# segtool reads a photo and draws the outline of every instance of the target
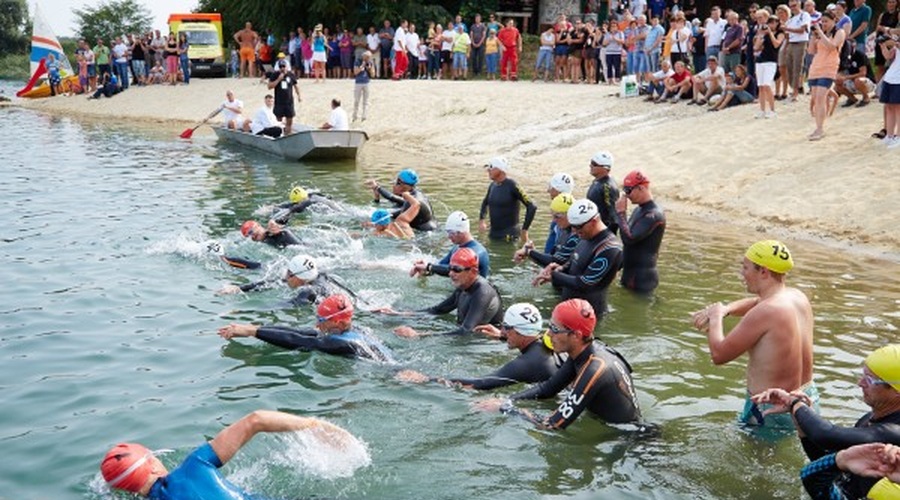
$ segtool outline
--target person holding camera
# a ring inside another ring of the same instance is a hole
[[[297,100],[302,102],[297,79],[289,70],[287,65],[287,61],[281,60],[278,64],[278,70],[267,73],[266,77],[268,80],[267,88],[274,91],[274,106],[272,111],[277,119],[284,122],[284,135],[289,135],[292,131],[292,124],[295,113],[292,91],[296,94]]]
[[[840,64],[840,58],[841,48],[845,40],[845,31],[836,28],[836,21],[832,12],[824,12],[820,18],[820,22],[813,25],[811,40],[809,45],[808,52],[813,58],[809,68],[808,83],[811,94],[811,109],[815,119],[816,129],[807,137],[811,141],[816,141],[824,137],[824,122],[828,112],[828,95],[837,75]]]
[[[354,69],[355,84],[354,89],[354,97],[353,116],[352,121],[357,121],[359,104],[362,100],[362,121],[366,121],[369,92],[369,85],[371,78],[375,76],[375,67],[372,61],[372,52],[367,50],[363,54],[357,65]]]
[[[773,118],[777,116],[774,110],[774,82],[778,59],[778,51],[784,40],[784,35],[778,18],[770,15],[765,9],[759,9],[756,14],[759,27],[754,39],[754,49],[758,54],[755,61],[756,72],[759,96],[760,111],[756,114],[756,118]]]

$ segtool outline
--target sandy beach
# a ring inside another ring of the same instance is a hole
[[[640,98],[616,98],[617,87],[519,82],[373,81],[368,120],[354,125],[368,131],[370,143],[412,153],[452,168],[475,168],[492,156],[505,155],[513,165],[513,176],[531,186],[542,185],[557,170],[574,174],[581,195],[589,184],[588,165],[591,154],[605,148],[615,155],[614,177],[620,181],[628,171],[641,167],[650,177],[656,199],[683,212],[786,238],[813,238],[896,260],[900,246],[900,231],[893,227],[900,209],[900,179],[892,173],[900,164],[900,150],[888,150],[869,135],[881,128],[882,106],[876,102],[865,108],[838,109],[826,124],[826,138],[812,143],[805,138],[814,127],[805,95],[795,104],[776,103],[777,119],[754,120],[755,104],[712,113],[695,106],[644,103]],[[78,96],[20,102],[22,106],[59,115],[75,114],[114,118],[119,121],[152,121],[177,133],[211,113],[223,100],[226,89],[233,89],[249,115],[261,105],[266,86],[250,79],[194,80],[190,86],[133,88],[113,98],[94,101]],[[332,96],[340,97],[352,115],[352,80],[319,82],[302,81],[297,121],[315,126],[327,120]],[[212,133],[202,127],[196,134]]]

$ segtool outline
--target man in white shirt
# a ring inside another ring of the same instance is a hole
[[[378,78],[381,73],[381,58],[378,56],[380,52],[380,39],[373,25],[369,27],[369,32],[366,36],[367,47],[370,52],[375,55],[372,59],[375,71],[375,73],[371,78]]]
[[[693,76],[693,99],[688,104],[706,105],[711,96],[722,92],[725,86],[725,73],[723,68],[719,66],[717,56],[708,56],[707,61],[707,68]]]
[[[265,97],[264,105],[256,111],[250,124],[250,130],[253,134],[267,136],[273,138],[277,138],[281,136],[283,132],[282,125],[277,119],[273,113],[274,99],[274,95],[268,94]]]
[[[629,8],[633,17],[636,19],[642,15],[645,15],[646,11],[647,4],[646,0],[631,0]]]
[[[414,24],[410,23],[407,35],[406,36],[406,44],[409,61],[409,68],[410,78],[415,79],[418,77],[418,63],[420,36],[416,33]]]
[[[333,98],[331,102],[332,110],[328,121],[321,126],[320,128],[324,130],[328,130],[345,131],[349,130],[349,122],[347,114],[341,106],[341,101],[337,98]]]
[[[654,101],[657,96],[662,96],[665,92],[665,80],[674,74],[674,70],[672,70],[671,65],[668,59],[663,59],[660,63],[660,67],[661,69],[651,74],[646,92],[649,96],[644,100],[649,101]]]
[[[128,89],[129,85],[128,58],[128,47],[124,42],[122,37],[115,37],[115,41],[112,47],[112,53],[115,71],[119,79],[122,90]]]
[[[398,80],[403,78],[408,66],[409,61],[407,53],[406,34],[407,34],[408,20],[401,20],[400,26],[396,29],[393,40],[394,61],[394,71],[392,77],[393,80]]]
[[[230,129],[239,130],[243,130],[248,120],[242,116],[243,106],[242,101],[236,99],[232,90],[226,90],[226,99],[221,105],[223,113],[225,126]]]
[[[789,5],[791,16],[785,24],[784,29],[788,36],[788,44],[785,54],[785,65],[787,69],[788,82],[792,90],[791,101],[796,101],[800,92],[801,80],[801,73],[809,39],[811,20],[809,14],[801,9],[799,0],[790,0]]]
[[[164,59],[164,54],[163,54],[166,42],[161,35],[160,30],[155,30],[150,45],[154,53],[154,61],[147,65],[151,66],[157,62],[161,63]]]
[[[717,6],[712,6],[710,18],[707,19],[704,26],[706,43],[706,55],[718,57],[720,52],[723,38],[727,25],[727,21],[721,17],[721,9]]]

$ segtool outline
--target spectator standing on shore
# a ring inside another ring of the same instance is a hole
[[[810,35],[811,21],[809,14],[801,9],[800,0],[790,0],[789,7],[791,16],[784,25],[783,29],[787,34],[787,46],[785,56],[785,65],[787,69],[788,84],[791,88],[791,101],[796,101],[801,90],[801,76],[804,58],[806,53]]]
[[[180,66],[183,76],[184,84],[190,84],[190,64],[189,53],[190,45],[185,32],[179,33],[178,50]]]
[[[893,61],[882,79],[882,91],[880,95],[880,100],[884,105],[885,127],[885,135],[883,142],[891,149],[900,147],[900,58],[897,43],[892,38],[879,44],[879,49],[883,51],[886,60]]]
[[[380,77],[384,79],[389,77],[391,66],[391,51],[393,46],[395,31],[389,20],[385,19],[383,22],[383,26],[379,31],[380,48],[381,70]]]
[[[739,17],[736,12],[732,11],[727,14],[727,25],[723,36],[720,56],[719,60],[726,73],[732,72],[737,65],[741,63],[741,49],[744,38],[744,30],[739,21]]]
[[[483,23],[481,14],[475,14],[475,21],[470,28],[469,34],[471,41],[471,63],[473,76],[480,76],[482,72],[485,52],[484,42],[486,41],[488,30],[487,26]]]
[[[362,121],[366,121],[369,93],[369,84],[371,79],[375,77],[375,67],[372,61],[373,57],[371,52],[367,50],[363,52],[362,57],[358,64],[354,69],[355,84],[354,87],[354,104],[352,121],[357,121],[359,105],[362,103]]]
[[[872,16],[872,9],[866,4],[865,0],[854,0],[854,7],[849,13],[852,23],[850,38],[855,44],[855,50],[860,52],[866,55],[866,42],[869,30],[869,26]]]
[[[408,21],[404,19],[401,21],[400,25],[395,31],[393,39],[393,47],[395,64],[394,65],[394,71],[391,78],[396,81],[404,78],[408,68],[409,60],[407,52],[407,40],[406,38],[408,25]]]
[[[240,66],[239,77],[248,76],[252,78],[256,78],[256,46],[259,41],[259,35],[253,30],[251,22],[246,22],[244,29],[237,32],[233,35],[234,40],[239,44]]]
[[[898,18],[898,0],[887,0],[884,11],[880,13],[877,21],[875,30],[876,36],[875,61],[875,76],[874,81],[878,81],[884,74],[886,62],[877,42],[884,39],[890,35],[890,30],[900,26],[900,18]]]
[[[487,71],[487,80],[494,80],[497,78],[499,70],[500,52],[500,43],[496,36],[496,32],[494,29],[490,29],[486,40],[485,41],[485,56]]]
[[[366,36],[366,45],[368,50],[372,55],[372,62],[375,72],[372,78],[378,78],[380,74],[381,69],[380,46],[380,39],[375,27],[376,26],[369,26],[368,33]]]
[[[759,28],[753,43],[757,54],[756,61],[757,84],[759,89],[759,99],[760,111],[756,114],[755,118],[773,118],[777,116],[774,109],[775,93],[775,75],[777,68],[779,47],[784,43],[784,34],[781,29],[779,20],[775,17],[771,17],[766,9],[761,9],[756,12],[759,20]]]
[[[468,34],[463,31],[463,25],[459,24],[455,26],[457,34],[454,40],[452,52],[453,52],[453,80],[467,80],[468,62],[470,52],[471,40]]]
[[[605,48],[606,57],[607,81],[610,85],[616,85],[621,77],[622,57],[622,52],[625,41],[623,33],[619,32],[617,23],[614,22],[609,24],[609,30],[604,36],[602,44]]]
[[[813,25],[813,34],[808,51],[814,56],[809,69],[809,76],[808,83],[810,87],[812,112],[815,118],[816,129],[807,137],[811,142],[824,138],[824,124],[828,111],[828,95],[836,77],[840,64],[840,54],[845,38],[845,32],[836,28],[834,14],[827,12],[821,16],[821,22]]]
[[[512,19],[508,19],[504,28],[499,31],[497,37],[501,44],[501,81],[509,80],[514,81],[518,80],[517,72],[519,55],[522,51],[522,38],[520,32],[515,26],[515,21]]]
[[[110,65],[110,50],[104,43],[103,39],[98,37],[97,42],[93,49],[94,54],[97,67],[97,75],[111,74],[112,72]]]

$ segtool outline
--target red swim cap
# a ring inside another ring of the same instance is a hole
[[[479,263],[477,254],[471,248],[458,248],[451,257],[450,261],[450,265],[473,268],[477,268]]]
[[[247,237],[255,226],[257,222],[250,220],[246,220],[241,226],[241,232],[244,237]]]
[[[554,322],[563,327],[573,331],[584,337],[592,337],[597,320],[594,310],[590,303],[583,299],[576,299],[567,300],[557,305],[552,312],[552,318]]]
[[[638,170],[633,170],[627,174],[623,181],[623,187],[631,187],[639,185],[650,185],[650,180],[642,171]]]
[[[347,296],[340,294],[330,296],[317,306],[317,313],[319,323],[329,320],[342,321],[352,319],[354,308],[352,303]]]
[[[133,443],[120,443],[107,452],[100,466],[102,475],[110,487],[136,493],[145,485],[152,471],[153,464],[151,460],[152,452],[142,445]]]

